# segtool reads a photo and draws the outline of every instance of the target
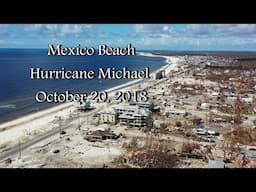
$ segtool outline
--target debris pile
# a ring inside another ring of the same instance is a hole
[[[156,142],[150,143],[150,144],[146,142],[142,147],[139,147],[135,140],[132,140],[130,144],[123,146],[126,148],[127,152],[126,154],[121,156],[116,159],[115,160],[115,161],[118,165],[122,167],[126,167],[131,168],[129,167],[144,168],[170,168],[177,167],[178,163],[178,159],[176,154],[172,153],[168,148],[167,144],[163,142]]]

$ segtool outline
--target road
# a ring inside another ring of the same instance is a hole
[[[76,125],[80,122],[80,117],[76,117],[75,119],[63,126],[60,127],[62,128],[55,128],[47,132],[42,135],[36,137],[30,140],[20,144],[18,144],[4,151],[0,154],[0,162],[12,156],[17,154],[30,147],[36,144],[41,141],[42,141],[59,133],[60,133],[60,130],[64,130]],[[103,106],[90,112],[83,116],[83,118],[86,117],[88,117],[96,113],[101,110],[107,106]],[[147,81],[147,79],[142,79],[142,80],[135,82],[137,83],[132,84],[133,86]],[[122,89],[125,88],[132,86],[130,85],[125,85],[121,87]],[[120,89],[120,87],[109,91],[112,92]],[[168,79],[163,79],[159,81],[161,82],[166,80]],[[165,68],[168,66],[167,64]]]
[[[26,142],[21,144],[19,144],[15,146],[8,149],[0,154],[0,161],[1,161],[8,158],[9,157],[18,153],[21,151],[21,152],[31,146],[52,136],[60,132],[60,130],[58,127],[56,130],[56,128],[44,134]],[[61,130],[63,130],[69,128],[74,123],[66,125],[62,127],[61,126]]]
[[[60,130],[64,130],[75,126],[79,124],[77,123],[81,123],[80,118],[85,118],[93,115],[101,110],[107,106],[105,105],[102,106],[92,111],[85,114],[86,115],[80,116],[80,115],[74,119],[70,122],[65,122],[66,124],[60,127],[55,128],[43,134],[23,143],[21,143],[7,149],[0,154],[0,162],[4,160],[21,152],[22,154],[22,151],[38,143],[39,142],[49,138],[61,132],[60,131]],[[128,87],[131,85],[129,85],[121,87],[124,88]],[[112,103],[112,102],[106,105],[110,106]],[[143,81],[141,81],[137,83],[141,83]],[[110,92],[114,91],[116,90],[113,90]]]
[[[0,154],[0,162],[10,157],[19,153],[20,151],[22,154],[22,151],[36,144],[41,141],[42,141],[59,133],[60,133],[60,131],[67,129],[71,127],[75,127],[80,121],[80,117],[81,116],[77,117],[70,122],[65,125],[53,129],[43,134],[23,143],[18,144],[12,147],[7,149]],[[104,108],[106,106],[102,106],[97,109],[94,110],[81,117],[87,117],[91,116]]]

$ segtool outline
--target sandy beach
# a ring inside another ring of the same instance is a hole
[[[0,124],[0,152],[10,147],[15,145],[19,142],[24,142],[36,136],[44,133],[53,129],[54,126],[52,122],[56,116],[60,116],[64,118],[64,119],[69,117],[75,109],[72,107],[72,103],[66,103],[47,109],[31,114],[19,118],[2,124]],[[149,53],[144,53],[140,52],[139,55],[145,56],[156,57],[162,57],[166,59],[166,65],[151,73],[151,74],[156,73],[161,70],[166,70],[164,71],[169,72],[175,68],[179,59],[178,57],[170,56],[156,56]],[[106,90],[109,94],[109,96],[113,96],[115,92],[119,90],[130,89],[134,86],[148,80],[140,79],[138,80],[134,80],[118,86],[116,86]]]

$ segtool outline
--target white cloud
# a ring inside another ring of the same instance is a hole
[[[164,24],[135,24],[134,27],[134,32],[139,33],[151,33],[151,34],[155,33],[159,34],[164,33],[171,33],[172,31],[172,29],[170,25]]]
[[[242,38],[249,38],[249,36],[255,36],[256,38],[256,24],[187,24],[183,30],[180,30],[176,28],[174,28],[170,25],[166,24],[138,24],[134,25],[134,32],[143,34],[146,38],[147,35],[152,37],[157,38],[161,37],[162,34],[167,34],[172,36],[173,37],[191,37],[189,38],[196,37],[198,38],[203,37],[201,38],[221,37],[234,36]]]
[[[205,24],[188,24],[186,28],[186,32],[187,32],[193,35],[206,35],[210,33],[210,30],[209,25]]]
[[[24,31],[31,32],[35,32],[40,31],[43,25],[41,24],[30,24],[32,25],[27,25],[24,27]]]
[[[158,37],[148,36],[144,36],[136,41],[137,45],[144,48],[152,49],[152,47],[159,47],[168,49],[187,50],[198,50],[196,49],[205,50],[210,50],[208,49],[217,50],[237,50],[241,49],[241,47],[246,50],[255,44],[256,44],[256,38],[250,37],[252,38],[245,38],[234,36],[207,36],[207,38],[196,35],[193,36],[186,33],[183,33],[179,36],[172,36],[167,34],[165,35],[159,35]]]
[[[80,24],[42,24],[20,25],[17,27],[13,27],[13,25],[0,24],[0,35],[5,38],[0,38],[0,44],[7,44],[14,40],[27,39],[26,44],[29,41],[44,42],[49,43],[49,41],[59,43],[61,42],[68,45],[77,42],[95,46],[102,43],[112,46],[124,46],[131,43],[139,49],[145,48],[150,49],[185,49],[210,49],[214,50],[223,49],[246,49],[256,47],[256,24],[189,24],[185,25],[157,24],[136,24],[125,28],[119,27],[110,30],[106,27],[101,27],[96,25]],[[129,28],[131,30],[124,31]],[[21,28],[23,31],[19,32]]]
[[[72,24],[30,24],[32,25],[27,25],[24,27],[24,31],[31,32],[36,32],[41,33],[48,34],[54,37],[59,36],[73,35],[76,37],[80,36],[78,35],[84,32],[92,31],[93,29],[92,25],[88,25],[82,24],[84,25]]]
[[[163,31],[169,31],[169,26],[165,25],[164,27],[163,25]]]
[[[40,32],[44,33],[46,32],[48,33],[57,31],[58,27],[56,24],[28,24],[30,25],[25,25],[24,27],[24,31],[31,32]]]
[[[83,32],[83,27],[80,25],[75,24],[75,25],[68,24],[64,24],[61,28],[60,26],[60,33],[62,36],[69,35],[74,34],[72,35],[77,35]]]
[[[238,35],[254,35],[256,32],[256,24],[213,24],[215,25],[211,25],[215,28],[216,32],[225,33],[225,34]]]
[[[61,25],[53,24],[45,24],[47,25],[43,25],[43,29],[46,31],[51,32],[55,32],[59,31],[59,26]]]

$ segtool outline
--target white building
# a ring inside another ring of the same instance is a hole
[[[148,126],[152,124],[151,117],[151,111],[147,109],[141,108],[139,106],[121,105],[117,105],[113,107],[116,111],[118,120],[121,124],[126,125],[130,127],[143,127]]]
[[[219,92],[212,92],[211,96],[215,98],[219,97]]]
[[[98,113],[99,119],[99,123],[103,124],[107,123],[105,124],[113,124],[113,125],[117,123],[117,113],[115,109],[111,108],[107,108],[99,112]]]
[[[242,102],[249,103],[253,103],[253,98],[251,97],[242,97],[241,100]]]
[[[164,121],[160,120],[154,120],[153,125],[153,127],[159,129],[163,127],[165,127],[163,128],[167,127],[166,123]]]
[[[165,114],[178,115],[185,115],[186,113],[186,111],[172,108],[173,107],[165,107],[164,112]]]
[[[79,101],[75,101],[73,102],[73,106],[79,110],[88,110],[93,108],[90,101],[88,100],[81,100]]]
[[[154,106],[152,101],[138,101],[136,102],[134,101],[129,104],[131,105],[136,105],[142,108],[145,108],[151,110],[153,109],[153,105]]]
[[[209,104],[211,103],[202,103],[200,108],[202,109],[206,109],[209,110],[211,105]]]

